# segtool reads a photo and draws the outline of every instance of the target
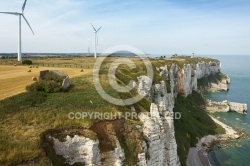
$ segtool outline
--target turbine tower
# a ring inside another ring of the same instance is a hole
[[[93,27],[95,35],[94,49],[94,55],[96,60],[97,55],[95,54],[97,54],[96,51],[97,46],[98,42],[98,34],[97,36],[98,31],[103,27],[101,27],[96,30],[96,29],[91,23],[92,28]]]
[[[18,61],[22,61],[22,52],[21,37],[21,17],[23,17],[23,19],[24,19],[31,30],[33,34],[34,34],[34,33],[30,25],[24,15],[24,11],[26,4],[27,0],[25,0],[23,5],[22,7],[22,11],[21,13],[15,12],[0,12],[0,13],[5,14],[9,14],[19,16],[19,28],[18,43]]]

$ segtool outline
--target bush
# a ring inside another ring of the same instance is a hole
[[[26,87],[26,90],[32,92],[44,92],[48,93],[61,92],[62,90],[61,84],[57,83],[54,81],[40,81],[36,82]]]
[[[31,65],[32,63],[32,61],[30,60],[24,60],[23,59],[22,64],[27,65]]]

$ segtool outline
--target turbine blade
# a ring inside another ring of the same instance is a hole
[[[25,0],[23,5],[22,8],[22,12],[23,14],[26,4],[27,0]]]
[[[92,24],[93,23],[90,23],[93,28],[95,31],[96,32],[97,32],[95,28]]]
[[[34,33],[30,25],[24,15],[22,15],[22,16],[28,25],[32,32],[34,35]]]
[[[98,32],[102,27],[101,27],[96,31]]]
[[[5,14],[17,15],[21,13],[13,12],[0,12],[0,13]]]

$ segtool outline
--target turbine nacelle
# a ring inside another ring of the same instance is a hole
[[[95,58],[97,57],[96,52],[96,45],[98,45],[98,34],[97,36],[98,31],[103,27],[100,27],[97,29],[90,23],[93,29],[94,29],[95,37],[94,49],[95,53],[94,52]]]

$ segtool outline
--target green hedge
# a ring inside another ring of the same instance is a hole
[[[30,60],[24,60],[23,59],[22,64],[27,65],[31,65],[32,63],[32,61]]]

